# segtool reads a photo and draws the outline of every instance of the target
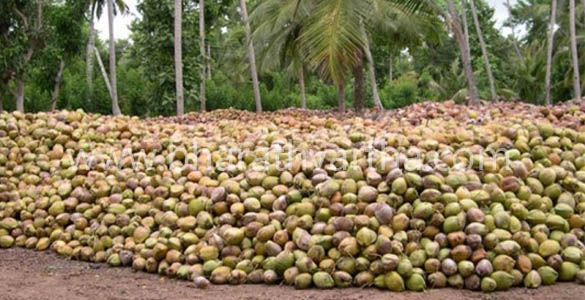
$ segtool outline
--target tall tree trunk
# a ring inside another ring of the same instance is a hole
[[[88,103],[91,102],[93,95],[93,53],[95,45],[95,33],[94,14],[93,5],[90,5],[89,31],[89,36],[87,48],[86,59],[86,78],[88,86]]]
[[[108,17],[109,33],[109,62],[110,72],[111,98],[112,112],[115,117],[121,114],[118,102],[117,88],[116,67],[115,41],[114,34],[114,23],[113,0],[107,0]]]
[[[113,98],[112,94],[112,90],[108,76],[102,60],[98,50],[95,48],[93,48],[99,66],[107,89],[111,100]]]
[[[262,112],[262,106],[260,94],[258,78],[256,64],[253,42],[251,38],[251,32],[246,5],[246,0],[240,0],[240,7],[246,35],[246,41],[248,45],[248,54],[250,66],[250,71],[253,84],[254,95],[256,108],[256,112]]]
[[[201,105],[200,110],[205,113],[206,109],[206,75],[207,59],[205,43],[205,33],[204,4],[204,0],[199,0],[199,26],[200,50],[200,54],[202,58],[200,70],[200,101]]]
[[[474,0],[470,0],[470,5],[475,25],[482,52],[483,60],[488,78],[489,85],[492,101],[496,101],[497,97],[495,83],[489,60],[487,49],[483,36],[476,9],[474,2]]]
[[[304,110],[305,109],[307,108],[306,103],[305,82],[304,73],[304,68],[302,65],[299,72],[299,82],[300,90],[301,106]]]
[[[551,96],[551,84],[552,64],[552,60],[555,29],[556,19],[557,4],[557,0],[552,0],[551,13],[548,42],[547,55],[546,75],[545,80],[545,105],[552,105]]]
[[[0,93],[0,113],[4,112],[3,111],[3,96],[1,92]]]
[[[16,100],[16,109],[20,112],[24,112],[25,85],[25,81],[24,80],[25,74],[21,74],[17,77]],[[31,45],[24,58],[24,64],[25,66],[29,63],[32,58],[34,52],[35,46],[35,42],[31,42]]]
[[[207,51],[206,62],[207,78],[211,79],[211,52],[209,43],[207,43]]]
[[[24,112],[25,85],[25,74],[22,74],[26,71],[22,71],[17,77],[16,105],[17,111]],[[31,60],[35,52],[37,45],[37,37],[32,35],[28,35],[29,43],[29,47],[24,57],[23,61],[23,65],[26,67]],[[43,0],[38,0],[36,10],[37,8],[36,16],[34,32],[36,33],[40,32],[41,28],[43,5]]]
[[[184,104],[183,81],[183,75],[182,52],[182,0],[174,0],[174,55],[175,73],[176,95],[176,112],[177,116],[182,116],[184,113]]]
[[[471,63],[471,59],[469,55],[469,46],[464,37],[458,18],[458,14],[454,4],[453,0],[447,0],[448,7],[450,18],[448,19],[449,25],[452,29],[461,52],[462,63],[463,63],[468,84],[469,97],[471,98],[471,103],[475,105],[479,104],[479,100],[477,92],[477,89]]]
[[[369,42],[367,34],[364,24],[362,20],[360,27],[362,36],[365,42],[365,54],[367,59],[368,65],[368,73],[372,91],[374,107],[379,110],[383,110],[383,106],[379,97],[376,79],[374,62],[372,56]],[[363,107],[363,100],[362,105]]]
[[[581,0],[583,12],[585,17],[585,0]]]
[[[461,15],[462,15],[463,28],[465,40],[468,46],[467,51],[468,49],[468,56],[471,57],[469,39],[469,27],[467,17],[467,0],[461,0],[462,11]]]
[[[575,23],[576,14],[575,7],[575,0],[570,0],[569,3],[570,9],[569,13],[570,23],[570,30],[571,52],[573,68],[574,96],[577,99],[581,99],[581,91],[580,80],[579,65],[577,47],[577,43]]]
[[[357,56],[356,63],[353,70],[354,76],[354,108],[357,113],[361,113],[363,109],[364,105],[364,87],[363,64],[363,54],[359,53]]]
[[[338,107],[338,111],[341,113],[345,113],[345,83],[343,82],[339,83],[337,83],[337,89]]]
[[[390,52],[389,61],[389,81],[392,82],[393,80],[394,67],[393,58],[392,54]]]
[[[54,111],[56,108],[57,101],[59,94],[61,84],[62,80],[63,70],[64,72],[65,63],[64,59],[61,59],[60,62],[58,72],[55,80],[54,87],[53,91],[51,95],[51,111]]]
[[[16,109],[20,112],[24,112],[24,80],[20,77],[16,83]]]

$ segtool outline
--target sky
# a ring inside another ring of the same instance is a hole
[[[136,7],[138,0],[125,0],[125,2],[128,6],[130,10],[129,14],[123,15],[117,15],[114,19],[114,25],[115,39],[125,39],[129,37],[130,33],[129,27],[132,21],[139,16],[136,10]],[[109,39],[107,11],[104,6],[104,10],[101,17],[96,24],[96,28],[99,32],[100,38],[104,41]]]
[[[115,29],[115,39],[125,39],[129,37],[130,33],[129,27],[132,21],[133,20],[138,17],[136,7],[138,0],[125,0],[130,9],[129,14],[120,16],[121,15],[116,16],[114,23]],[[508,16],[508,11],[505,4],[507,0],[487,0],[489,5],[495,8],[495,13],[494,18],[496,19],[497,25],[505,35],[506,35],[512,32],[509,28],[500,28]],[[99,35],[102,40],[108,40],[108,28],[107,11],[105,11],[95,27],[99,30]],[[509,0],[511,5],[515,4],[518,0]]]

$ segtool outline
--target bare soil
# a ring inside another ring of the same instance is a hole
[[[38,252],[16,248],[0,250],[0,299],[6,300],[27,299],[73,300],[78,299],[210,299],[218,300],[231,299],[251,300],[256,299],[301,300],[338,300],[342,299],[361,300],[442,300],[478,299],[487,300],[514,299],[529,300],[540,300],[585,299],[585,287],[572,283],[562,283],[533,290],[518,288],[509,291],[490,294],[452,289],[435,289],[420,293],[393,293],[372,288],[364,289],[357,288],[325,290],[299,290],[286,286],[248,285],[235,286],[213,285],[208,290],[197,290],[191,282],[171,279],[152,274],[135,272],[128,268],[110,268],[104,265],[99,265],[63,259],[50,252]]]

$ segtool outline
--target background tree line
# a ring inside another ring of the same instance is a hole
[[[493,9],[483,0],[140,0],[135,9],[140,17],[132,22],[130,39],[115,39],[114,19],[128,12],[128,5],[122,0],[4,0],[0,10],[0,109],[33,112],[55,109],[84,109],[92,112],[148,116],[180,114],[184,112],[232,107],[250,110],[274,110],[289,107],[326,108],[396,108],[420,101],[453,99],[460,101],[515,99],[537,104],[553,103],[580,97],[585,81],[585,0],[521,0],[509,8],[511,17],[504,24],[515,33],[506,35],[496,26]],[[107,18],[111,23],[108,41],[100,40],[93,25],[101,18]]]

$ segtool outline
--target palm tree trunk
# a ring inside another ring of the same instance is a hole
[[[113,4],[113,0],[107,0],[108,17],[109,33],[109,55],[110,77],[112,108],[112,112],[114,116],[120,115],[121,113],[118,102],[117,91],[116,65],[115,43],[114,32],[114,19]]]
[[[465,39],[458,19],[458,15],[453,0],[447,0],[448,7],[450,18],[448,19],[449,25],[452,29],[455,36],[460,49],[461,54],[462,62],[464,66],[466,77],[468,84],[469,96],[473,105],[476,105],[480,103],[478,98],[477,89],[471,63],[471,59],[469,53],[469,46]]]
[[[465,39],[468,46],[468,55],[471,57],[470,49],[469,44],[469,29],[467,17],[467,0],[461,0],[462,12],[461,14],[462,16],[463,27]]]
[[[252,79],[256,109],[258,113],[262,112],[262,105],[260,95],[259,85],[256,64],[253,42],[251,38],[251,32],[245,0],[240,0],[240,5],[242,17],[245,29],[246,37],[246,41],[248,45],[248,54],[250,66],[250,71]]]
[[[302,65],[299,72],[299,80],[300,92],[301,104],[301,108],[305,109],[307,108],[306,103],[305,85],[304,72],[304,68]]]
[[[89,36],[87,48],[86,59],[86,78],[88,86],[88,102],[90,102],[93,95],[93,53],[95,45],[95,32],[94,15],[93,4],[90,8],[89,31]]]
[[[337,91],[338,105],[338,109],[340,113],[345,113],[345,83],[343,82],[339,83],[337,83]]]
[[[175,73],[176,95],[176,112],[177,116],[182,116],[184,113],[184,105],[183,82],[183,75],[182,52],[182,0],[174,0],[174,55]]]
[[[581,0],[582,6],[582,8],[585,16],[585,0]]]
[[[552,105],[551,96],[551,85],[552,63],[552,59],[554,38],[555,30],[556,18],[557,4],[557,0],[552,0],[551,12],[551,16],[549,28],[549,32],[547,54],[546,76],[545,79],[545,105]]]
[[[207,59],[205,43],[205,33],[204,4],[204,0],[199,0],[199,26],[200,50],[200,54],[203,59],[201,62],[200,73],[200,103],[201,105],[200,110],[205,113],[206,109],[206,71]]]
[[[393,58],[392,54],[390,54],[389,59],[389,81],[392,82],[393,80],[393,72],[394,72],[393,70],[394,66],[393,62]]]
[[[354,107],[355,111],[359,113],[363,110],[364,104],[364,87],[363,64],[363,54],[359,53],[353,70],[355,82],[354,83]]]
[[[489,60],[487,49],[483,36],[483,35],[477,14],[476,8],[475,7],[474,0],[470,0],[470,5],[475,25],[482,52],[483,60],[485,66],[491,93],[492,101],[496,101],[497,97],[495,83]]]
[[[56,77],[53,91],[51,97],[51,111],[53,111],[56,109],[56,105],[59,94],[61,84],[62,80],[63,70],[64,72],[65,63],[64,59],[61,59],[60,62],[58,72]]]
[[[365,26],[362,21],[360,27],[362,36],[365,42],[365,52],[368,64],[368,71],[369,79],[371,84],[374,106],[377,110],[383,110],[383,108],[378,92],[377,84],[376,79],[374,62],[372,56],[369,42],[366,30],[365,31]],[[362,108],[363,106],[363,98],[362,100]]]
[[[569,3],[570,9],[569,14],[570,30],[571,52],[573,68],[574,95],[575,99],[581,99],[581,91],[580,80],[579,65],[577,47],[577,42],[575,24],[576,13],[575,8],[575,0],[570,0]]]
[[[111,99],[113,98],[112,94],[112,90],[109,79],[102,60],[98,50],[95,48],[93,48],[96,58],[102,74],[104,81]]]

